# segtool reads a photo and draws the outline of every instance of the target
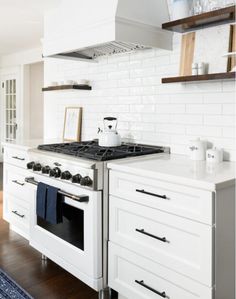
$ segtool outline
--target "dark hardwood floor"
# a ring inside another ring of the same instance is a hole
[[[54,263],[52,261],[42,262],[41,258],[41,254],[28,245],[28,242],[17,234],[9,230],[8,224],[2,219],[2,194],[0,191],[0,268],[10,275],[13,279],[36,299],[97,299],[98,297],[97,293]]]

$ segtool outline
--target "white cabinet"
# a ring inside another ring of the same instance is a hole
[[[109,284],[113,289],[118,290],[120,294],[124,294],[127,298],[134,299],[155,299],[159,298],[182,299],[205,299],[212,298],[213,289],[209,288],[190,279],[153,262],[151,259],[146,258],[124,248],[119,246],[114,243],[110,242],[109,247]]]
[[[129,173],[110,169],[109,222],[109,286],[117,291],[122,298],[134,299],[168,298],[175,299],[235,299],[235,267],[234,263],[235,235],[235,186],[231,184],[220,190],[206,190],[174,183],[170,180],[152,179]]]
[[[29,174],[26,168],[26,165],[28,161],[28,156],[27,149],[20,149],[16,147],[12,146],[8,146],[4,145],[4,168],[3,205],[3,218],[10,223],[10,228],[18,233],[27,239],[29,238],[29,222],[30,224],[29,215],[29,202],[31,190],[29,185],[25,183],[25,179]]]
[[[211,226],[187,220],[183,218],[163,212],[147,207],[141,207],[134,203],[111,196],[110,199],[110,240],[115,243],[127,248],[132,251],[145,256],[162,265],[172,269],[177,272],[187,276],[210,287],[212,286],[212,241],[213,229]]]

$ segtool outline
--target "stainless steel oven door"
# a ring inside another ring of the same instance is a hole
[[[67,214],[69,211],[69,218],[73,212],[74,220],[78,216],[81,220],[69,223],[60,229],[60,226],[56,227],[51,226],[36,217],[36,194],[37,186],[29,184],[32,189],[31,195],[30,218],[30,245],[32,246],[75,276],[97,291],[101,290],[103,287],[102,262],[102,191],[91,191],[40,175],[34,174],[34,180],[38,182],[42,182],[56,187],[62,190],[75,195],[86,195],[90,198],[88,202],[79,202],[65,196],[65,203],[67,206]],[[74,238],[75,234],[68,231],[70,224],[72,230],[77,230],[78,234],[78,239]],[[69,236],[62,235],[69,232]]]

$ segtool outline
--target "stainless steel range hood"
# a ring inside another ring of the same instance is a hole
[[[167,0],[69,0],[62,0],[61,5],[53,11],[47,13],[45,17],[45,34],[43,44],[43,56],[48,57],[92,61],[101,56],[110,55],[152,48],[172,49],[172,33],[161,30],[161,24],[169,20]]]

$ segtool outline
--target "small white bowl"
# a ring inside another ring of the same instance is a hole
[[[66,80],[66,84],[69,85],[73,85],[74,83],[74,81],[72,80]]]
[[[79,79],[78,81],[77,79],[77,84],[80,85],[89,85],[89,80],[83,79]]]

